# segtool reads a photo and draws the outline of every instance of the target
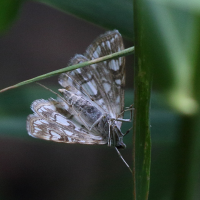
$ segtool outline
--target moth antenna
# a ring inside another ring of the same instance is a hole
[[[64,98],[60,95],[49,88],[40,83],[36,82],[36,84],[37,84],[49,91],[53,93],[54,94],[55,94],[60,98],[66,103],[67,103],[68,106],[68,104]]]
[[[46,89],[55,94],[60,98],[68,105],[69,105],[65,99],[60,95],[49,88],[40,83],[36,82],[37,84]],[[90,130],[88,126],[87,125],[75,110],[73,108],[74,111],[82,122],[87,129]]]
[[[124,159],[121,154],[117,148],[116,146],[115,148],[119,156],[128,168],[129,169],[131,173],[133,173],[130,167]]]

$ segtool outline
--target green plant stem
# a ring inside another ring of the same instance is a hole
[[[134,47],[130,47],[130,48],[125,49],[119,52],[114,53],[109,55],[92,60],[86,62],[80,63],[76,65],[69,66],[55,71],[42,75],[39,76],[25,81],[19,83],[9,87],[5,88],[1,90],[0,91],[1,92],[7,91],[7,90],[16,88],[30,83],[34,82],[51,77],[52,76],[59,75],[57,74],[63,73],[69,71],[76,70],[74,69],[85,67],[85,66],[93,64],[107,60],[113,59],[119,57],[120,57],[135,53],[134,52]]]
[[[176,162],[177,160],[176,179],[173,198],[173,199],[190,200],[195,200],[199,194],[195,194],[198,192],[198,186],[200,162],[200,136],[199,132],[200,126],[200,114],[197,115],[189,116],[183,115],[181,118],[181,126],[179,134],[179,143],[177,147],[177,157]]]
[[[181,118],[180,129],[177,148],[177,160],[176,158],[177,165],[176,174],[176,179],[173,197],[172,199],[177,200],[177,199],[186,200],[194,200],[199,199],[199,184],[200,176],[199,172],[200,166],[200,112],[197,108],[197,113],[192,115],[182,115]],[[193,91],[194,89],[195,99],[200,103],[200,88],[199,90],[200,82],[199,76],[200,72],[200,66],[199,68],[200,58],[199,56],[200,52],[200,16],[197,15],[193,18],[197,28],[196,33],[195,46],[193,47],[196,51],[195,52],[193,60],[193,66],[191,65],[190,67],[192,70],[194,65],[193,79],[194,83]]]
[[[134,9],[135,45],[135,59],[134,82],[134,109],[135,107],[134,113],[133,130],[134,128],[133,145],[133,172],[134,188],[133,190],[134,200],[143,200],[148,199],[150,178],[151,149],[150,127],[149,120],[150,97],[151,93],[151,86],[152,76],[148,61],[146,58],[145,49],[145,39],[147,33],[144,30],[145,23],[144,22],[144,10],[142,1],[138,0],[134,0]]]

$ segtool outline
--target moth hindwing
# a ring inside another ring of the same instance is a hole
[[[34,101],[31,106],[34,114],[28,116],[27,125],[28,134],[34,137],[57,142],[88,144],[106,144],[109,146],[114,145],[119,155],[123,159],[121,155],[117,149],[126,147],[123,141],[124,134],[121,131],[121,127],[122,121],[130,121],[128,120],[123,120],[124,95],[125,77],[125,58],[123,57],[113,59],[74,70],[60,75],[58,81],[63,88],[58,90],[62,95],[56,99],[43,100],[43,99]],[[71,59],[69,65],[72,65],[94,59],[123,50],[124,48],[122,37],[118,31],[114,30],[115,31],[109,31],[97,38],[86,50],[85,55],[75,55],[75,57]],[[124,161],[126,165],[128,164]]]

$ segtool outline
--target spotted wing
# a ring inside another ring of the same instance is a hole
[[[85,94],[85,92],[92,97],[103,110],[108,113],[113,117],[123,117],[119,115],[122,111],[124,106],[124,96],[125,74],[125,60],[124,56],[119,58],[113,59],[74,70],[67,73],[61,74],[59,78],[59,82],[64,88],[68,85],[74,86],[80,91]],[[120,51],[124,49],[123,41],[120,33],[116,30],[105,33],[95,40],[87,49],[85,55],[76,55],[71,61],[69,65],[72,65],[94,59],[113,53]],[[119,121],[119,127],[121,124]]]
[[[63,111],[56,107],[56,101],[51,99],[49,101],[41,99],[42,100],[36,100],[33,102],[31,107],[34,113],[34,114],[28,116],[27,122],[27,126],[28,134],[34,137],[47,140],[51,140],[57,142],[71,143],[90,144],[106,144],[107,140],[100,135],[95,135],[92,131],[88,131],[85,127],[78,123],[74,121],[69,119],[71,114],[66,112],[68,111]]]

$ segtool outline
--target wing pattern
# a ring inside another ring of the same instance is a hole
[[[83,96],[91,102],[95,102],[99,107],[102,112],[107,113],[112,117],[117,118],[122,118],[121,112],[122,112],[124,105],[125,66],[125,60],[124,56],[119,58],[110,60],[84,67],[84,68],[74,70],[60,75],[58,81],[61,86],[79,96]],[[34,114],[29,115],[27,121],[27,128],[29,135],[34,137],[58,142],[88,144],[105,144],[108,142],[106,138],[96,132],[91,131],[85,128],[74,111],[66,102],[59,98],[56,100],[52,99],[46,100],[41,99],[33,102],[30,108],[33,110]],[[69,65],[72,65],[90,60],[123,50],[124,48],[122,38],[120,34],[117,30],[109,31],[97,38],[87,49],[85,55],[77,55],[71,59]],[[119,129],[121,126],[121,122],[116,122]]]
[[[92,98],[96,103],[102,107],[104,111],[108,112],[113,117],[123,117],[118,115],[123,111],[124,103],[124,97],[125,75],[125,60],[124,56],[119,58],[110,60],[88,66],[71,71],[70,72],[61,74],[59,78],[59,82],[61,86],[65,87],[70,84],[70,85],[75,87],[84,94],[85,90]],[[113,53],[120,51],[124,49],[123,41],[120,33],[116,30],[105,33],[95,40],[87,49],[85,55],[77,55],[73,58],[71,60],[69,65],[72,65],[94,59]]]
[[[47,100],[39,99],[41,100],[36,100],[33,102],[31,107],[34,113],[34,114],[28,116],[27,122],[27,126],[28,134],[34,137],[40,138],[41,139],[50,140],[58,142],[70,143],[91,144],[106,144],[107,142],[103,137],[99,135],[95,135],[91,132],[86,129],[85,127],[74,121],[70,120],[70,113],[67,115],[60,110],[58,109],[57,108],[55,104],[56,100],[55,101],[51,100],[53,99]],[[66,117],[68,115],[69,119]]]

